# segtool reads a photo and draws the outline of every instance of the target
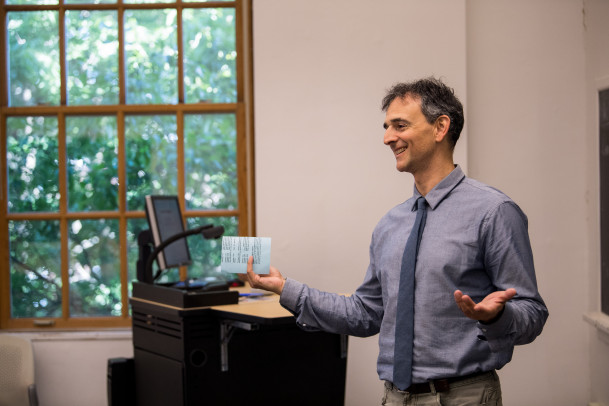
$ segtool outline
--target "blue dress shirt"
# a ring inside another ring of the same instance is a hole
[[[514,346],[531,342],[540,334],[548,316],[547,308],[538,292],[525,214],[511,199],[499,191],[465,176],[461,168],[457,167],[425,196],[429,205],[426,224],[420,245],[415,275],[415,323],[413,357],[413,383],[419,383],[434,379],[453,377],[501,368],[511,360]],[[305,330],[318,330],[363,337],[379,334],[379,354],[377,368],[380,380],[392,381],[394,350],[394,337],[401,258],[416,215],[414,203],[420,195],[415,186],[412,198],[390,210],[380,221],[373,232],[370,248],[370,262],[363,282],[353,295],[345,296],[319,291],[288,277],[279,302],[295,314],[298,325]],[[454,292],[457,288],[477,302],[492,292],[515,287],[517,295],[507,303],[499,319],[488,325],[465,317],[454,300]]]

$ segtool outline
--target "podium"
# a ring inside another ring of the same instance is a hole
[[[191,262],[186,237],[200,232],[205,239],[219,238],[225,232],[222,226],[205,225],[185,232],[177,196],[146,196],[146,214],[151,230],[143,230],[138,236],[139,255],[137,263],[138,282],[134,282],[131,300],[134,354],[133,360],[136,406],[265,405],[344,405],[347,349],[347,336],[326,333],[307,333],[298,328],[292,315],[278,304],[278,295],[244,303],[239,301],[239,292],[227,290],[228,284],[208,285],[203,289],[177,288],[176,284],[164,285],[155,283],[163,269]],[[158,260],[159,270],[152,275],[153,260]],[[176,249],[173,244],[180,240],[181,244]]]
[[[306,332],[297,327],[293,315],[279,305],[277,294],[243,303],[185,308],[139,297],[135,289],[130,301],[132,310],[136,404],[140,406],[169,405],[317,405],[344,405],[347,351],[347,336],[320,332]]]

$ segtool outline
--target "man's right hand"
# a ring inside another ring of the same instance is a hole
[[[247,279],[251,287],[270,291],[280,295],[283,289],[285,282],[285,280],[279,271],[275,268],[271,266],[269,270],[269,274],[257,274],[253,272],[253,256],[250,256],[248,260],[247,269]]]
[[[516,295],[516,290],[512,288],[503,291],[499,291],[493,292],[487,296],[480,302],[476,304],[468,295],[464,295],[459,289],[454,292],[454,297],[457,304],[465,315],[470,318],[484,323],[488,323],[495,320],[498,315],[500,315],[506,303]]]

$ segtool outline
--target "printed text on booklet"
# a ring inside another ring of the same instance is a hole
[[[259,237],[231,237],[225,236],[222,238],[221,271],[231,273],[247,273],[247,263],[250,256],[254,257],[253,268],[254,272],[260,274],[268,274],[270,266],[271,238]]]

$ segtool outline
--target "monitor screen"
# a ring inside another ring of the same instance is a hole
[[[183,221],[177,196],[160,196],[148,195],[146,198],[146,212],[147,218],[153,238],[155,247],[159,245],[164,241],[173,236],[184,231]],[[157,261],[160,270],[190,264],[191,260],[187,243],[186,238],[182,238],[166,246],[158,256]]]

